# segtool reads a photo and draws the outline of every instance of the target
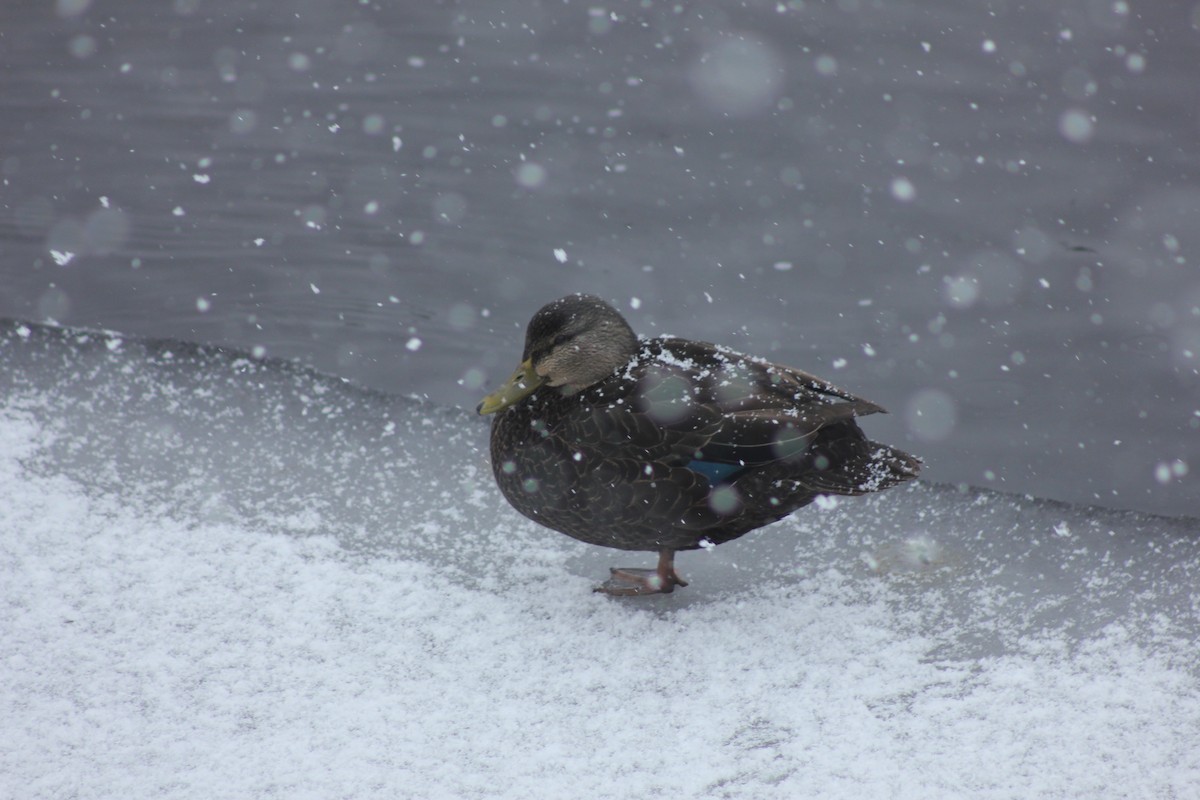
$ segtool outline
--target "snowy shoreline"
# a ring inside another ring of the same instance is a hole
[[[24,338],[8,327],[0,337],[0,590],[5,658],[0,660],[0,793],[7,796],[506,797],[572,795],[615,797],[657,792],[720,797],[1182,796],[1200,782],[1200,679],[1193,659],[1200,623],[1194,591],[1200,556],[1196,522],[925,485],[812,510],[707,553],[688,554],[679,564],[693,585],[669,597],[615,601],[589,592],[606,567],[639,556],[584,546],[536,527],[509,510],[490,483],[481,425],[462,426],[460,414],[373,393],[303,370],[180,345],[165,359],[165,345],[31,328]]]

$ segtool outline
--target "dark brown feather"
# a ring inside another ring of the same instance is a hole
[[[807,373],[771,363],[710,344],[671,338],[644,340],[628,364],[600,382],[570,396],[546,386],[494,417],[491,444],[493,470],[501,490],[517,510],[542,524],[589,543],[630,550],[694,549],[705,543],[721,543],[779,519],[824,494],[860,494],[880,490],[915,477],[921,463],[912,456],[866,439],[855,419],[884,409]]]

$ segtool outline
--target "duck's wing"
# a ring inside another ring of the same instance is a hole
[[[647,356],[639,365],[637,407],[667,430],[683,427],[693,431],[696,417],[717,420],[699,429],[707,438],[697,457],[707,462],[746,466],[760,465],[801,456],[819,430],[840,424],[855,432],[854,418],[885,411],[880,405],[857,396],[814,375],[703,342],[667,338],[647,341]]]
[[[780,475],[815,472],[813,490],[852,493],[851,478],[841,461],[869,464],[868,442],[853,420],[884,409],[807,373],[702,343],[666,339],[647,341],[637,359],[610,380],[584,391],[571,406],[569,426],[561,434],[580,450],[579,468],[587,473],[589,489],[580,495],[590,514],[615,529],[644,527],[647,520],[668,520],[681,529],[710,530],[726,523],[733,509],[722,509],[714,487],[742,480],[743,476],[764,467]]]
[[[854,403],[861,413],[887,413],[882,406],[860,397],[815,375],[796,368],[775,363],[710,343],[666,337],[648,341],[646,351],[653,352],[658,363],[688,371],[708,402],[715,402],[728,412],[745,408],[806,406],[816,402],[833,403],[839,400]]]

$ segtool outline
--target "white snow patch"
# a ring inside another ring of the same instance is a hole
[[[893,197],[902,202],[909,202],[916,198],[916,190],[911,180],[905,177],[898,177],[893,179],[890,185],[890,190]]]
[[[0,682],[0,797],[632,797],[1186,797],[1200,781],[1200,684],[1193,656],[1198,627],[1191,591],[1200,556],[1187,523],[919,485],[812,509],[704,555],[681,553],[675,565],[692,585],[666,597],[612,599],[589,591],[610,565],[650,565],[653,555],[589,548],[523,520],[498,497],[486,465],[486,429],[471,416],[388,398],[271,363],[203,361],[181,348],[166,372],[166,356],[129,339],[116,351],[92,335],[19,372],[9,358],[47,346],[45,328],[26,326],[0,338]]]

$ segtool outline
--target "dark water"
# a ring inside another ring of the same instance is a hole
[[[569,291],[590,290],[617,301],[637,329],[714,340],[816,371],[894,411],[869,423],[871,435],[925,455],[930,478],[1167,514],[1200,513],[1200,66],[1200,4],[1069,1],[1043,7],[1001,2],[684,4],[244,2],[192,0],[156,3],[21,0],[0,7],[0,315],[227,344],[294,359],[377,388],[468,408],[516,362],[524,323],[542,302]]]

